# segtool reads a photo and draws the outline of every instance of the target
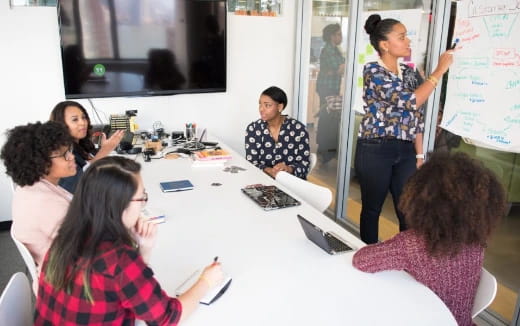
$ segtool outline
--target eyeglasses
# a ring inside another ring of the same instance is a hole
[[[144,206],[144,204],[148,201],[148,196],[147,192],[144,192],[143,197],[141,198],[131,199],[131,201],[135,201],[142,202]]]
[[[53,158],[58,158],[62,157],[63,158],[67,161],[73,160],[74,158],[73,151],[73,147],[71,146],[63,153],[58,155],[52,156],[50,156],[51,160]]]

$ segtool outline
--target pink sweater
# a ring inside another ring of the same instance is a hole
[[[372,273],[387,270],[404,270],[413,276],[418,281],[427,286],[441,298],[453,314],[460,326],[473,325],[471,312],[478,285],[483,261],[484,251],[480,246],[474,246],[463,249],[458,255],[451,257],[434,258],[429,256],[426,250],[424,240],[413,231],[409,230],[398,234],[394,237],[384,242],[361,248],[353,257],[353,265],[362,271]]]
[[[12,216],[13,220],[12,227],[15,238],[25,244],[35,260],[36,264],[40,266],[46,253],[49,248],[68,209],[72,195],[61,187],[56,186],[44,179],[42,179],[31,186],[17,187],[13,195],[12,208]]]

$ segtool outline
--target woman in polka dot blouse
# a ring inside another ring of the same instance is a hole
[[[269,175],[274,178],[279,171],[284,171],[292,174],[302,179],[306,179],[309,169],[309,158],[310,152],[308,132],[303,124],[297,120],[281,114],[287,104],[287,97],[284,91],[278,87],[272,86],[263,91],[259,100],[259,105],[260,119],[253,122],[247,126],[245,138],[246,159]]]

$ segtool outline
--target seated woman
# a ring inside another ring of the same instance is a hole
[[[304,124],[286,115],[281,114],[287,103],[287,97],[284,91],[278,87],[272,86],[263,91],[260,97],[259,102],[260,119],[249,124],[246,129],[245,143],[246,157],[247,160],[274,178],[279,171],[284,171],[293,174],[299,178],[306,179],[309,170],[310,156],[309,137]]]
[[[108,155],[117,147],[124,135],[124,131],[121,130],[114,133],[108,140],[103,132],[102,135],[100,147],[97,151],[92,140],[92,127],[90,119],[84,107],[80,104],[74,101],[62,101],[55,106],[50,115],[50,120],[61,123],[67,127],[74,141],[73,152],[77,166],[77,170],[75,175],[61,180],[59,184],[73,194],[80,178],[87,166],[88,162],[92,162]]]
[[[471,312],[479,281],[487,240],[501,217],[505,215],[505,196],[503,188],[493,173],[479,162],[470,158],[464,153],[436,153],[409,179],[399,203],[410,229],[400,233],[391,239],[384,242],[363,247],[353,256],[353,265],[360,270],[371,273],[386,270],[405,270],[417,280],[427,286],[441,298],[453,314],[459,325],[472,325]]]
[[[67,130],[61,124],[54,122],[38,123],[15,127],[7,133],[7,140],[3,147],[0,155],[6,167],[6,172],[18,186],[15,190],[12,203],[12,227],[15,238],[24,244],[32,255],[37,266],[41,265],[44,256],[50,246],[67,211],[72,195],[58,185],[60,179],[74,175],[76,171],[76,166],[71,150],[72,140]]]
[[[223,276],[220,264],[215,262],[205,268],[199,280],[187,291],[177,299],[169,297],[161,288],[147,264],[148,259],[156,237],[156,224],[138,217],[148,199],[140,173],[140,164],[122,157],[106,157],[91,164],[78,184],[77,190],[60,230],[46,257],[42,268],[36,305],[35,325],[94,324],[133,325],[136,318],[154,325],[176,325],[191,313],[208,290],[222,280]]]

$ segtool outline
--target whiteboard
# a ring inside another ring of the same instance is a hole
[[[446,99],[441,127],[468,140],[475,145],[510,152],[520,152],[520,1],[514,0],[465,0],[457,3],[457,14],[453,39],[459,38],[459,42],[454,57],[454,62],[450,68],[447,87]]]

